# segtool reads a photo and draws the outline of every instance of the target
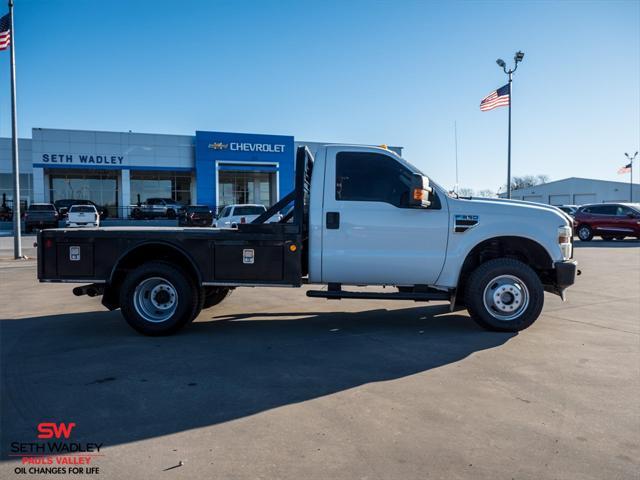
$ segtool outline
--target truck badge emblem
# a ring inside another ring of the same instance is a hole
[[[80,248],[79,246],[70,246],[69,251],[69,257],[70,261],[80,261],[81,257]]]
[[[477,225],[479,220],[479,215],[455,215],[454,230],[455,233],[463,233]]]
[[[243,249],[243,264],[254,264],[255,254],[253,249]]]

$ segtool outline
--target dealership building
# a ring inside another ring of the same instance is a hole
[[[305,145],[314,153],[320,145],[331,142],[310,142],[296,141],[293,136],[203,131],[196,131],[194,135],[178,135],[33,128],[31,139],[19,139],[21,200],[29,204],[35,202],[51,203],[61,199],[87,199],[109,209],[110,216],[127,217],[132,205],[150,198],[170,198],[184,204],[203,204],[216,208],[235,203],[256,203],[270,206],[291,191],[294,185],[294,161],[296,146]],[[3,137],[0,141],[0,195],[7,200],[13,199],[11,140]],[[400,154],[402,147],[388,147]]]

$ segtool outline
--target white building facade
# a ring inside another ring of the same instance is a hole
[[[630,183],[573,177],[551,182],[524,189],[512,190],[512,199],[543,203],[557,206],[564,205],[582,205],[592,203],[615,202],[630,202],[632,197],[633,202],[640,202],[640,185],[634,183],[632,187]],[[501,193],[500,197],[505,198],[507,193]]]

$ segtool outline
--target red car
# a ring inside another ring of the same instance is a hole
[[[628,236],[640,239],[640,203],[603,203],[601,204],[593,204],[581,206],[576,213],[574,219],[574,230],[577,234],[579,239],[583,241],[590,241],[595,236],[599,236],[604,240],[621,240]]]

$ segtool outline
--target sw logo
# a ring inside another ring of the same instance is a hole
[[[224,150],[228,149],[229,145],[230,144],[225,144],[221,142],[215,142],[208,145],[208,148],[215,150]]]
[[[38,432],[37,438],[44,439],[49,439],[54,437],[58,439],[62,437],[66,439],[70,437],[72,429],[77,425],[73,422],[67,423],[61,423],[57,424],[52,422],[43,422],[38,424],[37,428]]]

